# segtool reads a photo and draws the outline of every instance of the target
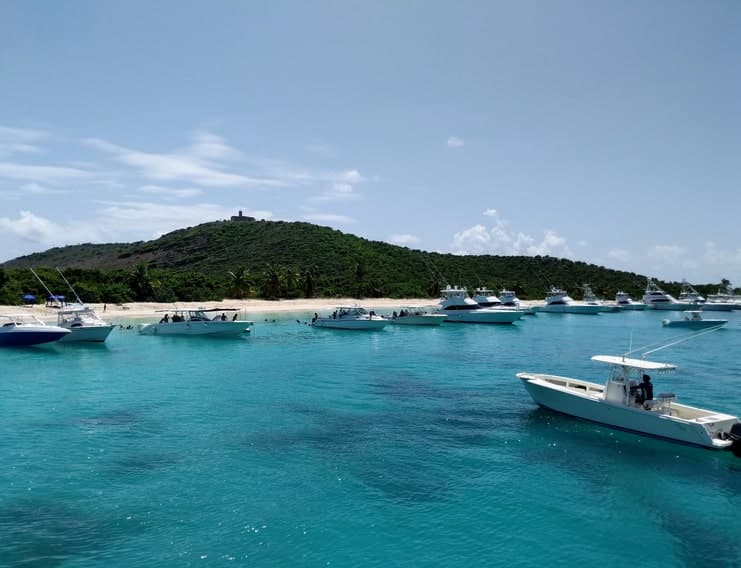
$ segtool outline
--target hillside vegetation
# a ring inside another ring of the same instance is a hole
[[[365,239],[328,228],[301,222],[263,221],[234,222],[220,221],[174,231],[152,241],[109,244],[86,244],[54,248],[5,262],[0,269],[0,303],[20,303],[23,294],[31,293],[43,299],[46,293],[27,268],[37,269],[54,293],[64,294],[66,287],[53,267],[62,269],[85,302],[188,301],[251,297],[275,298],[352,296],[357,297],[437,297],[441,286],[458,284],[472,288],[483,285],[497,290],[504,287],[514,289],[522,299],[542,299],[550,285],[564,286],[576,299],[581,297],[580,286],[587,282],[598,295],[612,299],[618,288],[640,297],[645,286],[645,276],[575,261],[544,256],[465,256],[425,252]],[[661,282],[668,292],[678,293],[679,284]],[[719,285],[711,284],[699,290],[712,293]]]

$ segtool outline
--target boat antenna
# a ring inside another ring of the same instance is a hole
[[[58,272],[64,281],[75,296],[76,299],[79,304],[84,305],[84,303],[79,297],[74,289],[58,267],[56,267],[57,272]]]
[[[710,333],[714,332],[722,328],[722,324],[715,326],[697,332],[693,332],[683,335],[668,343],[656,342],[634,349],[624,354],[624,356],[639,351],[643,351],[642,357],[645,357],[650,354],[701,336]],[[646,352],[642,350],[647,349]]]
[[[49,297],[55,297],[55,296],[49,289],[44,282],[40,277],[35,271],[33,268],[29,268],[30,270],[46,291],[48,293]]]

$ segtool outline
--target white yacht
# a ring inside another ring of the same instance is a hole
[[[484,287],[480,287],[475,289],[472,299],[482,307],[491,307],[502,306],[502,302],[496,295],[493,290]]]
[[[628,293],[619,290],[616,294],[615,303],[618,308],[622,310],[643,310],[647,307],[646,303],[642,302],[638,302],[634,301]]]
[[[315,327],[348,330],[378,330],[382,329],[389,323],[388,319],[364,308],[359,306],[340,306],[329,316],[319,316],[316,313],[312,319],[311,325]]]
[[[707,300],[701,295],[699,293],[687,280],[683,280],[679,296],[678,297],[678,301],[683,302],[700,304],[704,304]]]
[[[57,326],[47,325],[33,314],[2,314],[0,318],[0,347],[30,346],[58,341],[63,337],[69,334],[69,330]]]
[[[395,310],[390,318],[390,322],[397,325],[430,326],[440,326],[448,316],[437,313],[431,313],[419,307],[402,307],[397,314]]]
[[[601,308],[600,312],[615,312],[620,309],[614,304],[609,304],[595,295],[589,284],[583,284],[583,303],[587,305],[598,306]]]
[[[538,373],[522,372],[517,375],[535,402],[544,407],[583,419],[620,429],[712,449],[732,449],[735,455],[741,456],[741,424],[737,417],[716,411],[703,409],[677,403],[674,393],[666,393],[653,396],[653,386],[647,373],[666,372],[676,369],[675,365],[617,356],[595,355],[592,360],[607,364],[612,368],[605,385],[573,378]]]
[[[563,290],[554,287],[553,286],[546,296],[545,301],[545,305],[539,308],[539,312],[554,313],[590,314],[599,314],[602,310],[602,306],[594,305],[590,305],[583,302],[578,302],[574,300]]]
[[[725,319],[706,319],[702,317],[702,311],[698,310],[683,311],[682,318],[672,320],[668,319],[662,320],[662,325],[666,327],[671,327],[696,330],[723,326],[729,321]]]
[[[437,313],[446,315],[445,323],[475,323],[498,324],[510,324],[520,319],[523,315],[520,310],[509,308],[484,308],[468,296],[466,289],[449,285],[441,291],[440,308]]]
[[[690,302],[680,302],[670,294],[659,288],[653,279],[649,278],[647,282],[647,287],[642,300],[646,303],[648,308],[660,310],[665,310],[682,311],[690,309],[697,304]]]
[[[59,342],[104,342],[107,338],[115,326],[100,318],[93,309],[83,304],[71,304],[60,309],[57,314],[57,326],[70,330],[70,333],[61,338]]]
[[[518,308],[524,315],[536,315],[536,309],[531,306],[524,306],[513,290],[502,289],[499,293],[499,298],[502,307]]]
[[[707,300],[703,305],[703,309],[707,311],[730,311],[738,309],[741,309],[741,299],[733,294],[733,287],[729,284],[723,289],[719,289],[717,293],[708,295]]]
[[[139,325],[139,333],[143,335],[184,336],[234,336],[249,332],[253,322],[248,320],[240,320],[237,308],[212,308],[210,309],[176,309],[164,311],[164,315],[157,323],[147,323]],[[233,312],[232,317],[227,316],[227,312]],[[216,313],[212,318],[208,315],[212,313]]]

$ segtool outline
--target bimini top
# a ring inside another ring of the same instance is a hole
[[[639,359],[626,358],[620,356],[598,355],[590,358],[595,361],[607,363],[611,365],[633,368],[648,371],[671,371],[677,368],[675,365],[664,363],[655,362]]]

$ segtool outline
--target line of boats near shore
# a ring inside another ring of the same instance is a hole
[[[388,324],[423,326],[437,326],[444,323],[512,324],[524,316],[545,313],[595,314],[625,310],[638,310],[649,309],[683,311],[681,319],[663,321],[664,326],[697,329],[724,325],[728,320],[702,318],[702,311],[741,309],[741,300],[730,295],[719,295],[706,300],[686,282],[678,299],[660,289],[653,281],[649,281],[642,303],[635,301],[626,293],[618,291],[614,302],[606,302],[595,297],[588,285],[584,285],[584,299],[580,301],[573,300],[564,290],[553,287],[547,294],[543,306],[524,305],[512,290],[503,290],[497,295],[488,288],[477,288],[472,298],[464,287],[448,286],[442,291],[438,310],[428,310],[417,307],[403,308],[390,314],[380,314],[360,306],[340,306],[327,315],[314,314],[311,323],[313,327],[352,330],[380,330]],[[94,310],[78,299],[78,303],[65,305],[57,312],[57,325],[48,325],[29,313],[0,315],[0,346],[23,346],[54,342],[104,342],[115,326],[101,318]],[[143,335],[186,336],[221,336],[238,335],[250,331],[253,322],[243,318],[232,308],[195,309],[177,309],[166,311],[158,322],[138,325],[138,332]]]
[[[618,429],[711,449],[728,449],[741,458],[741,422],[736,416],[677,403],[674,393],[660,393],[655,397],[648,372],[662,373],[676,369],[674,365],[630,358],[623,356],[598,355],[591,359],[611,365],[611,372],[605,384],[535,372],[521,372],[516,375],[537,404],[555,411]],[[650,308],[667,310],[712,305],[693,290],[676,300],[650,282],[642,302],[635,302],[626,294],[619,292],[613,305],[598,301],[585,286],[585,299],[579,302],[572,300],[565,291],[553,288],[547,295],[545,305],[536,308],[522,306],[513,292],[504,291],[497,297],[490,289],[478,288],[472,299],[464,288],[447,286],[443,291],[439,309],[433,312],[414,307],[404,308],[386,317],[359,306],[338,307],[330,316],[314,315],[311,325],[315,327],[354,330],[378,330],[390,323],[400,325],[439,325],[444,322],[463,323],[511,324],[524,316],[540,312],[553,313],[597,314],[606,311],[633,310]],[[0,346],[24,346],[55,342],[104,342],[116,326],[103,319],[77,298],[79,303],[65,306],[57,313],[57,325],[48,325],[30,313],[0,315]],[[252,321],[240,318],[238,310],[231,308],[167,310],[158,322],[138,325],[139,334],[147,336],[232,336],[251,331]],[[706,333],[722,325],[727,320],[703,320],[699,310],[685,310],[684,320],[674,320],[675,325],[694,329],[707,328],[697,334]],[[741,304],[731,300],[724,303],[741,310]],[[672,320],[665,320],[664,325],[672,326]]]

